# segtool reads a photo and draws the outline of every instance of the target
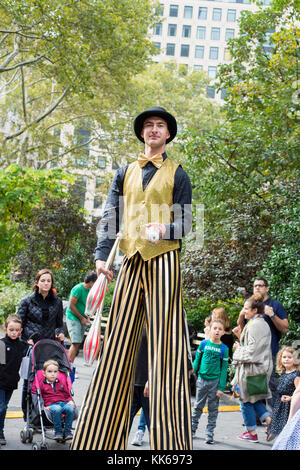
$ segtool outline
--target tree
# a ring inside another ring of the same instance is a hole
[[[276,227],[285,222],[280,211],[283,206],[293,215],[295,188],[299,187],[298,159],[299,137],[299,101],[294,97],[298,87],[299,28],[295,26],[299,20],[299,9],[296,2],[285,0],[274,0],[270,7],[261,9],[254,13],[246,11],[241,19],[239,37],[228,43],[232,61],[219,67],[219,87],[228,91],[227,99],[223,109],[225,116],[224,122],[205,135],[187,135],[188,142],[186,147],[188,168],[193,184],[195,201],[205,204],[205,241],[203,249],[196,250],[192,243],[188,249],[183,270],[192,276],[192,294],[187,285],[188,294],[202,296],[210,295],[216,299],[220,296],[234,296],[239,286],[247,287],[267,259],[272,246],[277,238]]]
[[[41,206],[48,199],[50,194],[57,199],[66,196],[66,183],[71,183],[73,178],[65,174],[60,170],[36,170],[29,168],[22,168],[16,164],[12,164],[3,170],[0,170],[0,216],[1,220],[0,227],[0,266],[4,269],[13,255],[24,246],[24,234],[18,230],[21,224],[26,222],[32,220],[34,209]]]
[[[114,110],[110,123],[103,128],[108,133],[107,144],[107,149],[117,165],[122,163],[122,156],[126,155],[127,160],[134,158],[141,151],[142,147],[135,137],[133,130],[133,122],[135,117],[144,110],[153,106],[162,106],[175,115],[178,122],[178,133],[175,142],[168,146],[173,158],[177,161],[184,163],[182,147],[184,138],[184,132],[188,130],[202,134],[214,128],[216,124],[223,118],[218,105],[206,96],[206,91],[209,81],[206,73],[197,71],[187,72],[186,66],[170,62],[162,64],[152,64],[148,66],[141,72],[133,77],[129,84],[122,106],[119,110]]]
[[[79,257],[77,249],[76,254],[80,260],[80,264],[77,260],[77,278],[84,271],[90,270],[94,264],[93,259],[93,252],[96,241],[96,231],[95,224],[87,222],[84,211],[81,209],[79,201],[75,200],[67,194],[64,198],[60,198],[51,196],[44,200],[36,207],[32,211],[32,216],[19,224],[17,231],[23,239],[23,246],[14,257],[13,261],[20,271],[26,275],[26,279],[31,280],[36,272],[44,266],[50,267],[54,270],[61,269],[61,261],[66,259],[72,255],[75,245],[80,246],[81,254]]]
[[[300,222],[300,199],[298,187],[289,196],[291,203],[289,207],[283,207],[279,212],[278,222],[274,225],[273,230],[275,240],[267,259],[263,264],[263,268],[260,274],[270,282],[272,296],[281,300],[289,314],[290,328],[285,341],[290,340],[299,339],[300,331],[300,253],[299,244]]]
[[[112,105],[120,104],[119,95],[124,93],[131,76],[142,69],[155,49],[146,37],[148,29],[156,17],[153,0],[137,0],[134,4],[129,0],[96,0],[92,2],[71,0],[66,5],[57,0],[24,1],[2,0],[0,7],[1,20],[0,43],[0,80],[2,104],[1,122],[5,124],[0,133],[2,166],[10,162],[38,167],[38,161],[42,162],[52,157],[52,149],[60,149],[60,141],[54,131],[59,129],[64,122],[73,122],[89,117],[89,110],[94,108],[93,99],[97,97],[99,120],[109,120]]]

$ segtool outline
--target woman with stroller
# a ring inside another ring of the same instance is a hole
[[[33,288],[33,293],[21,300],[18,311],[18,314],[22,321],[23,329],[21,339],[33,345],[41,339],[56,339],[62,342],[65,338],[63,331],[63,307],[62,300],[53,292],[54,286],[54,280],[52,272],[48,269],[42,269],[37,273]],[[25,422],[27,418],[27,410],[26,403],[28,382],[24,379],[22,398],[22,408],[24,416]]]
[[[57,361],[49,360],[43,364],[43,373],[44,379],[39,383],[39,387],[44,404],[44,408],[46,415],[49,413],[54,426],[54,439],[61,443],[64,440],[71,440],[73,437],[71,429],[76,407],[68,388],[65,374],[59,371],[59,365]],[[37,388],[34,380],[31,390],[33,394],[37,394]],[[63,430],[62,423],[63,413],[65,416],[64,433]]]
[[[33,293],[21,300],[18,313],[22,321],[23,326],[22,339],[34,344],[39,340],[44,338],[51,339],[57,339],[61,341],[65,339],[63,331],[63,309],[62,300],[53,292],[54,286],[54,280],[52,272],[47,269],[42,269],[37,273],[33,288]]]

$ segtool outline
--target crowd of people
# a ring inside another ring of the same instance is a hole
[[[71,450],[125,450],[127,445],[129,427],[138,406],[142,405],[146,424],[149,428],[150,446],[152,450],[191,450],[204,404],[208,402],[208,424],[206,430],[206,443],[213,445],[220,396],[224,394],[229,358],[236,367],[232,385],[235,396],[239,398],[246,431],[237,437],[245,441],[257,442],[257,417],[265,423],[267,440],[276,437],[274,448],[296,445],[295,433],[299,433],[299,366],[295,351],[285,349],[279,352],[280,335],[288,330],[287,314],[280,302],[269,297],[267,280],[255,279],[253,296],[246,300],[236,327],[232,330],[225,311],[215,309],[206,325],[206,339],[201,342],[193,362],[188,360],[190,349],[181,285],[180,252],[183,238],[192,229],[192,187],[189,177],[182,167],[168,157],[164,147],[176,137],[177,125],[175,117],[163,108],[155,106],[140,113],[134,120],[133,127],[137,139],[144,144],[144,152],[135,161],[116,170],[103,213],[95,254],[96,272],[86,278],[71,290],[67,314],[67,325],[71,339],[69,358],[74,363],[85,329],[90,323],[84,308],[88,292],[98,276],[104,273],[109,283],[114,276],[106,263],[118,232],[123,227],[120,248],[124,255],[116,284],[100,357],[79,414],[73,436],[70,428],[73,406],[55,363],[44,364],[43,390],[48,410],[53,419],[57,440],[72,438]],[[44,339],[64,341],[63,308],[62,301],[55,292],[52,272],[44,268],[37,275],[32,294],[21,301],[17,316],[9,317],[5,324],[5,338],[0,340],[0,443],[5,444],[4,421],[10,398],[19,381],[19,368],[27,348]],[[147,337],[147,383],[142,373],[135,383],[137,361],[144,329]],[[195,403],[191,414],[190,377],[194,370],[197,376]],[[25,420],[28,383],[25,377],[23,386],[22,405]],[[62,410],[68,415],[64,431],[61,427]],[[280,380],[278,384],[276,363],[278,357]]]
[[[206,444],[213,444],[218,414],[219,400],[226,387],[228,365],[230,361],[235,366],[235,373],[231,383],[234,397],[239,398],[245,431],[236,438],[258,443],[257,427],[259,421],[265,425],[265,440],[270,441],[276,438],[273,449],[299,447],[299,438],[300,380],[300,361],[296,350],[289,346],[279,347],[281,332],[286,332],[288,327],[287,315],[281,303],[268,296],[268,282],[261,278],[254,281],[254,293],[245,302],[238,319],[237,326],[232,330],[228,316],[224,308],[213,309],[211,316],[205,319],[205,338],[200,344],[196,352],[191,371],[197,376],[196,393],[192,414],[192,434],[195,438],[201,414],[206,403],[208,408],[208,420],[206,430]],[[4,428],[5,415],[13,391],[17,388],[21,363],[29,348],[42,338],[64,341],[62,300],[54,293],[54,281],[52,271],[44,269],[37,274],[32,293],[21,301],[17,315],[8,316],[4,326],[5,337],[1,339],[0,355],[2,346],[5,351],[5,358],[0,365],[0,444],[5,445]],[[41,389],[45,407],[53,418],[55,439],[59,441],[63,438],[67,440],[73,437],[71,429],[74,417],[75,403],[66,388],[57,363],[50,358],[43,366],[44,379]],[[138,431],[132,444],[141,446],[146,427],[150,428],[149,406],[147,337],[144,329],[138,357],[135,378],[133,400],[130,419],[130,428],[137,411],[142,408]],[[97,278],[94,272],[86,274],[83,282],[78,284],[71,290],[67,312],[67,326],[71,325],[70,332],[72,346],[68,349],[69,359],[73,364],[84,337],[84,328],[90,320],[85,316],[83,307],[90,289]],[[22,407],[26,421],[25,393],[26,387],[23,386]],[[66,414],[65,429],[62,429],[62,413]],[[31,393],[37,393],[34,384]],[[258,382],[251,383],[253,376]]]
[[[285,444],[287,440],[285,428],[295,413],[296,406],[291,410],[291,402],[299,402],[300,380],[300,360],[297,350],[286,345],[279,349],[281,334],[288,331],[288,319],[284,308],[279,301],[271,298],[268,294],[269,288],[267,280],[263,278],[259,278],[254,281],[253,295],[246,299],[238,319],[237,326],[231,330],[229,319],[224,309],[214,309],[211,316],[205,319],[205,339],[200,344],[193,364],[194,370],[197,374],[196,397],[192,415],[193,436],[195,435],[200,417],[206,402],[208,406],[208,422],[206,430],[206,442],[212,445],[218,412],[218,399],[225,389],[228,358],[231,358],[235,373],[231,383],[234,398],[239,398],[245,431],[236,437],[244,441],[258,442],[257,423],[265,423],[266,440],[271,441],[276,438],[273,448],[285,448],[280,437],[285,429]],[[300,426],[300,420],[293,428],[290,434],[289,448],[300,448],[300,442],[295,438]],[[222,359],[221,345],[227,345],[227,350]],[[221,358],[221,364],[214,356]]]

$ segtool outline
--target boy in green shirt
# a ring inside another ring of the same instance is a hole
[[[218,414],[219,399],[223,392],[226,386],[227,370],[228,366],[229,350],[227,346],[223,345],[224,351],[223,357],[221,360],[221,348],[222,344],[220,339],[224,333],[224,323],[220,320],[214,320],[211,324],[210,334],[203,351],[201,349],[202,341],[197,350],[193,366],[194,372],[197,372],[196,395],[192,415],[192,435],[195,436],[199,421],[207,399],[208,413],[208,423],[206,429],[206,443],[213,444],[214,431]]]

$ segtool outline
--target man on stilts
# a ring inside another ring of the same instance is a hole
[[[72,445],[72,450],[126,450],[127,444],[136,360],[144,325],[147,333],[150,417],[150,446],[152,450],[192,450],[191,421],[191,410],[188,365],[188,348],[182,299],[179,254],[182,238],[191,229],[191,185],[188,176],[181,166],[169,159],[165,152],[165,145],[176,137],[177,125],[175,118],[162,107],[153,107],[138,115],[134,122],[134,130],[139,140],[145,143],[145,154],[139,156],[137,161],[117,170],[108,197],[101,224],[101,229],[95,254],[97,273],[104,272],[111,282],[113,272],[105,270],[105,263],[119,228],[122,214],[125,222],[120,248],[125,255],[116,284],[107,328],[104,339],[102,353],[83,404],[76,428]],[[116,221],[114,235],[108,230],[114,215]],[[155,237],[148,237],[151,230]]]

